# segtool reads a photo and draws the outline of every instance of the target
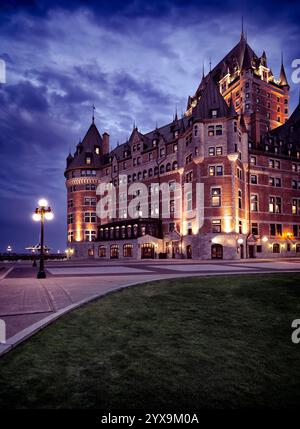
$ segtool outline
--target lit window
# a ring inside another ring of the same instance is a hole
[[[211,191],[211,203],[212,207],[220,207],[221,205],[221,188],[212,188]]]
[[[220,233],[221,231],[221,220],[219,219],[215,219],[213,220],[212,221],[212,233]]]

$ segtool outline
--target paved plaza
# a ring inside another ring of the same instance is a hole
[[[32,267],[29,263],[2,264],[0,280],[0,318],[6,322],[6,344],[0,344],[0,354],[7,351],[63,314],[95,298],[128,286],[154,280],[191,276],[195,276],[267,273],[274,272],[289,272],[300,271],[300,259],[286,260],[276,260],[211,261],[169,261],[134,261],[126,263],[122,261],[101,262],[97,261],[83,261],[47,262],[47,278],[42,280],[36,279],[37,268]]]

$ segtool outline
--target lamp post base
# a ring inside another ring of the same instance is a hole
[[[43,279],[46,278],[46,274],[45,271],[39,271],[37,274],[37,278],[39,279]]]

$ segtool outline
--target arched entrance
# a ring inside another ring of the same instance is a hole
[[[213,244],[211,247],[211,259],[223,259],[223,246],[219,244]]]
[[[110,250],[110,258],[113,259],[118,259],[119,257],[119,246],[117,245],[111,245]]]
[[[187,245],[186,250],[187,259],[192,259],[192,247],[191,245]]]
[[[141,258],[144,259],[153,259],[154,257],[154,244],[150,243],[143,243],[141,249]]]

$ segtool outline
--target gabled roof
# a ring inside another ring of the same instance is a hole
[[[289,86],[286,75],[283,63],[282,62],[281,67],[279,79],[279,84],[282,86]]]
[[[209,78],[206,85],[201,94],[200,99],[197,104],[193,110],[193,116],[203,119],[207,119],[211,118],[211,111],[216,109],[218,112],[217,117],[226,117],[230,115],[230,110],[226,102],[220,92],[211,74]]]
[[[67,164],[67,169],[80,167],[95,168],[99,167],[101,164],[101,157],[102,145],[103,141],[101,136],[93,120],[83,140],[77,145],[77,149],[72,160],[68,155]],[[87,165],[86,162],[86,155],[91,153],[91,164]],[[95,146],[100,146],[100,153],[96,154],[95,150]]]

